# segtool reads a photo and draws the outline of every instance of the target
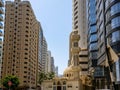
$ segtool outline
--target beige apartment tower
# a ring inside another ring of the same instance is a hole
[[[6,5],[5,6],[6,10],[5,17],[5,23],[4,36],[3,53],[2,78],[3,78],[8,75],[14,75],[18,77],[20,81],[20,85],[21,87],[24,86],[31,88],[29,89],[31,90],[35,89],[37,85],[37,81],[38,63],[38,37],[39,31],[40,25],[39,27],[39,22],[37,21],[31,6],[30,2],[28,1],[14,0],[16,1],[6,1]]]
[[[81,49],[80,53],[79,54],[79,64],[81,68],[81,75],[87,75],[88,73],[87,74],[88,70],[88,58],[87,43],[87,29],[86,14],[86,0],[72,0],[73,2],[73,19],[72,17],[73,24],[72,22],[73,28],[73,32],[75,30],[76,31],[77,29],[79,36],[80,34],[79,46]]]

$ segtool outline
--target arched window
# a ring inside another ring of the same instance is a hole
[[[63,85],[66,85],[66,81],[63,81]]]
[[[53,85],[56,85],[55,81],[54,83],[53,81]]]
[[[57,85],[61,85],[60,80],[59,82],[58,80]]]
[[[68,73],[67,76],[68,78]]]

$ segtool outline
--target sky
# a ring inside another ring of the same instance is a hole
[[[28,0],[31,2],[32,6],[33,9],[35,14],[38,21],[40,21],[43,29],[44,35],[46,39],[48,46],[48,50],[50,50],[52,55],[54,58],[55,62],[55,66],[58,66],[59,72],[59,74],[63,74],[64,69],[67,67],[69,56],[69,37],[70,33],[72,30],[72,0]]]

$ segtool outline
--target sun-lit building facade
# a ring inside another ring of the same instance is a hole
[[[87,43],[87,23],[86,16],[87,18],[86,13],[86,0],[72,0],[72,5],[73,3],[72,7],[73,7],[72,11],[73,13],[72,17],[73,15],[72,22],[72,28],[73,32],[75,30],[77,30],[79,35],[80,35],[80,39],[78,45],[79,43],[79,47],[81,48],[81,50],[79,54],[79,65],[82,69],[81,71],[81,75],[87,75],[88,73],[88,58]],[[69,62],[71,62],[70,60]]]
[[[8,75],[14,75],[18,77],[20,81],[20,87],[25,87],[30,89],[35,89],[37,86],[38,65],[38,48],[39,34],[40,24],[37,20],[34,14],[33,10],[29,1],[26,1],[16,0],[14,1],[6,1],[5,10],[5,21],[4,25],[5,25],[4,32],[4,36],[3,51],[2,73],[2,78],[3,78]]]

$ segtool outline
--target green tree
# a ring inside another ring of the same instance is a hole
[[[46,81],[47,77],[45,73],[41,72],[40,74],[39,72],[39,80],[38,81],[40,85],[45,79]]]
[[[12,89],[16,89],[14,88],[18,87],[19,83],[19,81],[18,77],[10,75],[8,76],[6,76],[6,77],[2,79],[2,84],[5,88],[10,89],[8,88]]]
[[[47,74],[47,79],[50,80],[54,78],[55,74],[54,72],[51,72]]]
[[[44,72],[40,72],[42,73],[39,73],[39,80],[38,81],[40,85],[44,80],[49,80],[53,79],[55,75],[54,72],[52,72],[45,74]]]

